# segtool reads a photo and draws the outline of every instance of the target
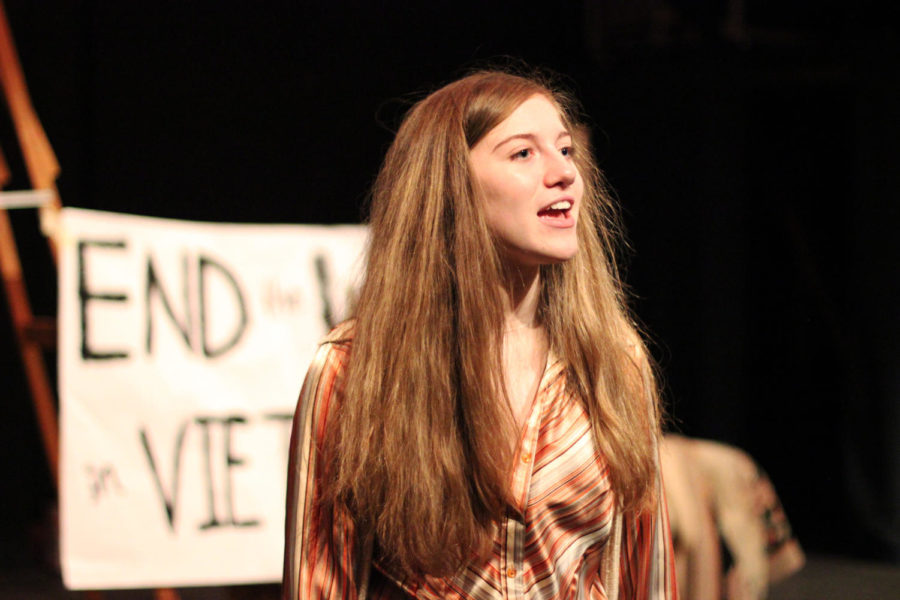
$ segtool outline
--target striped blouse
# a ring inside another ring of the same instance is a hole
[[[354,535],[351,520],[320,512],[317,500],[315,439],[321,439],[328,416],[334,407],[332,391],[349,358],[346,327],[340,327],[322,342],[305,380],[295,416],[291,444],[286,522],[285,566],[283,588],[284,600],[329,599],[419,599],[497,600],[502,599],[675,600],[675,570],[663,495],[658,510],[627,522],[616,512],[607,466],[595,446],[586,410],[566,389],[563,362],[549,359],[518,447],[512,479],[513,502],[499,526],[492,553],[480,563],[470,564],[452,577],[403,580],[392,575]]]

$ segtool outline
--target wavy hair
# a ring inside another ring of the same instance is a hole
[[[358,299],[350,358],[336,415],[329,421],[321,448],[324,457],[323,500],[331,510],[345,510],[364,533],[376,537],[380,561],[406,574],[449,575],[487,549],[507,504],[515,430],[502,379],[501,352],[503,317],[501,260],[472,181],[468,151],[530,96],[541,93],[553,102],[574,137],[576,165],[586,185],[577,227],[579,250],[571,261],[541,267],[539,316],[548,333],[552,350],[567,364],[567,385],[586,404],[597,444],[607,463],[620,510],[641,511],[656,495],[655,443],[659,420],[654,382],[641,338],[629,316],[614,257],[620,230],[611,197],[591,154],[575,102],[540,79],[496,71],[480,71],[449,84],[415,104],[404,119],[388,151],[372,191],[367,274]]]

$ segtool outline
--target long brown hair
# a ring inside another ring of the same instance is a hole
[[[628,315],[614,259],[618,231],[616,213],[569,98],[536,78],[485,70],[465,77],[432,93],[412,107],[396,134],[373,188],[367,274],[359,296],[349,365],[341,389],[341,403],[322,444],[325,469],[323,500],[334,510],[347,510],[361,530],[376,537],[380,560],[402,572],[448,575],[487,548],[506,506],[515,434],[500,370],[502,334],[501,261],[472,184],[468,150],[527,98],[542,93],[555,104],[575,139],[575,161],[586,187],[578,224],[579,250],[573,260],[541,268],[540,317],[548,332],[551,348],[567,364],[567,383],[588,408],[597,444],[609,466],[620,510],[639,511],[655,496],[655,436],[659,434],[656,393],[641,339]]]

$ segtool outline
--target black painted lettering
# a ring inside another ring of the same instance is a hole
[[[203,448],[206,486],[209,512],[209,519],[200,525],[201,530],[224,526],[239,527],[257,527],[260,523],[259,519],[249,519],[241,520],[236,518],[234,512],[234,495],[232,477],[232,469],[245,464],[244,458],[234,455],[232,448],[232,429],[235,424],[245,425],[248,421],[245,417],[237,415],[231,415],[222,417],[208,417],[204,416],[196,417],[194,422],[203,428]],[[211,437],[209,428],[213,424],[220,424],[223,428],[223,454],[225,462],[224,500],[226,516],[222,522],[218,516],[218,506],[213,478]]]
[[[191,337],[192,325],[190,302],[188,265],[187,256],[183,257],[182,270],[183,312],[184,316],[181,320],[176,316],[169,296],[164,288],[155,268],[152,257],[148,254],[147,259],[145,298],[146,322],[146,352],[152,355],[153,343],[154,320],[152,306],[152,299],[158,296],[170,321],[175,325],[188,349],[193,349]]]
[[[78,287],[80,310],[80,327],[81,339],[80,348],[82,360],[101,360],[124,359],[128,357],[128,352],[123,350],[98,351],[89,342],[88,301],[127,302],[128,298],[125,293],[95,292],[88,289],[87,276],[86,255],[88,248],[99,248],[121,250],[126,248],[126,241],[78,240]]]
[[[86,465],[85,468],[89,482],[89,487],[92,499],[96,503],[104,496],[113,491],[115,491],[121,494],[123,491],[123,487],[113,466],[109,464],[104,464],[99,466]]]
[[[328,331],[334,327],[334,319],[328,292],[329,282],[329,277],[327,261],[325,256],[319,253],[315,256],[314,261],[317,279],[319,286],[320,297],[322,301],[323,307],[322,317]]]
[[[232,416],[222,420],[225,429],[224,436],[224,446],[227,470],[225,493],[228,512],[229,524],[236,527],[254,527],[259,525],[259,519],[239,520],[235,518],[234,511],[233,493],[232,470],[233,468],[244,464],[244,458],[233,455],[232,448],[232,429],[233,425],[238,424],[244,425],[248,422],[244,417],[236,416]]]
[[[195,417],[195,423],[201,426],[203,433],[203,449],[206,487],[209,513],[209,519],[204,523],[200,525],[200,529],[206,529],[214,527],[218,527],[222,525],[217,516],[214,485],[213,481],[209,425],[218,419],[211,417]]]
[[[246,305],[242,291],[235,278],[224,265],[204,255],[200,255],[198,259],[199,270],[198,277],[200,325],[202,348],[205,357],[214,358],[220,356],[235,347],[243,335],[248,325],[248,317]],[[217,271],[231,287],[238,307],[238,321],[234,330],[226,340],[217,347],[213,347],[209,340],[208,324],[207,319],[207,301],[206,280],[209,270]]]
[[[290,439],[292,427],[293,415],[290,413],[269,413],[262,416],[265,421],[273,422],[280,425],[281,433],[281,448],[284,456],[288,455]]]
[[[179,428],[176,438],[173,459],[172,474],[170,486],[171,493],[167,494],[152,450],[146,430],[142,427],[139,431],[143,448],[153,475],[157,490],[163,503],[170,528],[174,533],[175,511],[178,499],[182,450],[186,430],[189,422],[184,422]]]

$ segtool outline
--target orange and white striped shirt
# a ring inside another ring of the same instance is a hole
[[[349,349],[347,326],[340,326],[321,344],[304,383],[294,421],[289,472],[283,593],[285,600],[387,599],[474,600],[526,599],[545,600],[675,600],[675,569],[663,494],[657,511],[627,522],[617,513],[605,462],[596,447],[584,405],[566,389],[564,364],[550,358],[519,443],[512,481],[514,503],[500,524],[491,555],[450,577],[397,580],[355,537],[351,520],[319,511],[315,475],[316,439],[321,439],[329,413],[334,409],[333,391],[337,377],[345,370]]]

